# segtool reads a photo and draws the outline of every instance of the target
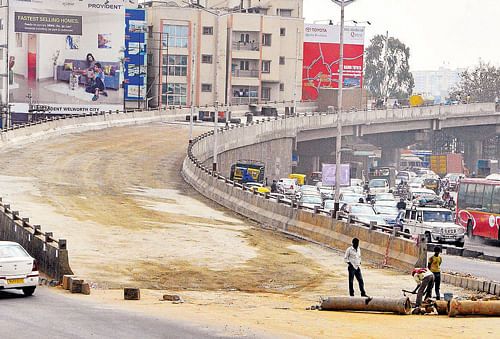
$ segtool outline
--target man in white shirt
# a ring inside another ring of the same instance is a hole
[[[354,291],[353,282],[355,276],[357,280],[362,297],[367,297],[366,293],[364,289],[364,284],[361,272],[360,263],[361,265],[361,253],[359,247],[359,238],[352,238],[352,246],[347,249],[345,253],[344,260],[348,264],[349,286],[349,292],[350,296],[354,296]]]
[[[412,275],[417,283],[417,286],[413,292],[414,294],[418,290],[417,294],[416,303],[416,307],[420,307],[422,303],[422,299],[425,292],[425,300],[431,297],[432,290],[434,283],[434,275],[431,271],[426,268],[416,268],[412,271]]]

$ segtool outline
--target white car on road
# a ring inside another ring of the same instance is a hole
[[[22,290],[25,296],[31,296],[34,292],[39,280],[39,275],[38,266],[35,259],[30,256],[19,243],[5,241],[0,241],[0,290],[5,289],[18,289]]]

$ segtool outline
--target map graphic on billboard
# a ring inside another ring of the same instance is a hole
[[[305,24],[304,34],[303,85],[302,100],[316,100],[318,95],[319,88],[338,88],[339,70],[340,38],[340,26]],[[361,87],[362,85],[364,42],[364,27],[358,26],[344,27],[344,70],[343,79],[344,87]]]

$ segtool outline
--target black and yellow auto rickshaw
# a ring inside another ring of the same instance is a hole
[[[425,188],[433,190],[437,194],[439,194],[440,186],[440,181],[439,179],[431,178],[425,178],[423,184]]]

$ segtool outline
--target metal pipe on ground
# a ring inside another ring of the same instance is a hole
[[[500,316],[500,301],[495,300],[483,301],[473,301],[467,300],[461,301],[454,299],[450,301],[448,308],[448,314],[451,318],[457,315],[475,315],[496,316]]]
[[[408,315],[411,310],[411,303],[409,297],[399,298],[389,298],[375,297],[370,299],[362,297],[330,297],[321,301],[321,310],[346,311],[363,311],[386,312]]]
[[[436,303],[436,308],[439,315],[447,315],[448,313],[448,301],[444,300],[437,300]]]

